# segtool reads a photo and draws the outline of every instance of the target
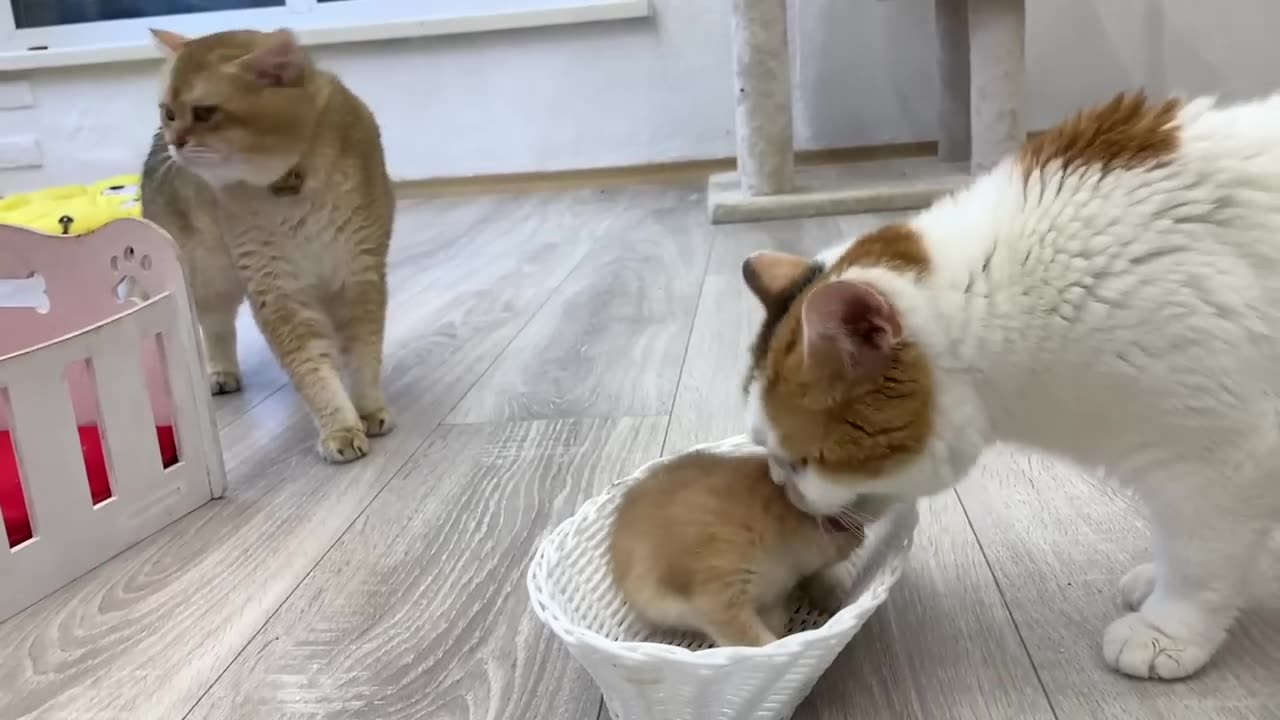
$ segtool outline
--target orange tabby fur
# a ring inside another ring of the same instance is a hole
[[[706,453],[692,453],[673,460],[628,490],[618,510],[609,550],[612,575],[628,603],[639,616],[656,625],[701,631],[721,646],[762,646],[784,635],[789,614],[789,596],[798,584],[823,609],[837,610],[848,591],[834,571],[864,539],[861,525],[844,532],[825,531],[816,519],[798,510],[771,479],[766,458],[732,458]]]
[[[806,347],[803,309],[807,301],[843,282],[835,279],[852,266],[879,266],[926,276],[930,265],[928,254],[915,231],[904,225],[888,225],[858,239],[820,274],[808,260],[779,253],[758,253],[744,261],[743,276],[769,314],[755,346],[750,379],[759,381],[762,405],[776,434],[777,445],[801,466],[813,463],[841,473],[856,473],[858,477],[873,478],[895,463],[906,462],[922,451],[931,431],[932,376],[923,352],[908,340],[896,338],[874,373],[852,377],[838,348],[833,344]],[[772,278],[771,284],[760,283],[762,277]]]
[[[388,432],[393,426],[380,383],[386,303],[386,261],[395,207],[376,122],[369,109],[334,76],[315,67],[288,30],[271,33],[227,32],[191,39],[156,30],[156,39],[171,56],[160,104],[161,125],[144,169],[142,187],[144,215],[166,229],[180,245],[207,351],[211,389],[215,394],[240,390],[235,321],[238,307],[247,295],[259,327],[307,406],[320,431],[319,450],[331,462],[353,461],[369,452],[368,436]],[[348,371],[345,388],[339,370]]]

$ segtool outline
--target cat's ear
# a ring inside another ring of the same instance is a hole
[[[812,263],[808,258],[774,251],[758,251],[746,258],[742,265],[742,275],[747,285],[765,307],[770,307],[802,277],[810,271]]]
[[[302,85],[310,65],[309,60],[299,44],[295,35],[288,29],[280,29],[268,34],[263,44],[257,50],[235,62],[237,70],[255,79],[265,85],[273,87],[297,87]]]
[[[174,32],[155,28],[151,28],[150,32],[158,48],[168,57],[172,57],[178,54],[183,48],[189,39],[184,36]]]
[[[839,280],[818,286],[806,297],[802,310],[802,319],[806,368],[854,378],[875,377],[882,373],[892,359],[895,347],[902,340],[902,325],[897,311],[880,292],[867,283]]]

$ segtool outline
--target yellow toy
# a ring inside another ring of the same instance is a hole
[[[28,228],[47,234],[64,235],[79,235],[91,232],[113,220],[141,216],[140,177],[136,175],[119,175],[88,186],[61,186],[7,197],[0,200],[0,223]]]

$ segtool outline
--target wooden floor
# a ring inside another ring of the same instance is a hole
[[[741,432],[740,374],[759,311],[740,281],[740,260],[760,247],[814,252],[879,220],[863,216],[711,228],[700,190],[674,187],[417,201],[403,204],[394,249],[387,361],[388,392],[400,425],[357,464],[328,467],[316,457],[312,425],[249,321],[243,322],[244,393],[215,402],[229,471],[229,493],[0,626],[0,718],[163,720],[395,719],[584,720],[609,717],[590,679],[528,612],[523,577],[537,539],[605,484],[655,456]],[[1178,685],[1134,682],[1109,673],[1098,656],[1101,631],[1119,610],[1115,583],[1146,554],[1146,535],[1134,511],[1119,497],[1068,468],[1014,450],[997,449],[961,489],[926,502],[911,565],[891,597],[829,670],[796,715],[801,719],[1280,718],[1280,596],[1248,613],[1217,661],[1198,678]]]

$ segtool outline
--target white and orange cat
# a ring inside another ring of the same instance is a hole
[[[1106,663],[1132,677],[1170,679],[1190,676],[1211,660],[1237,615],[1250,579],[1269,558],[1260,555],[1280,515],[1280,95],[1226,106],[1209,99],[1155,103],[1133,93],[1084,112],[1032,141],[967,187],[900,224],[884,227],[814,260],[761,252],[744,262],[744,278],[767,310],[748,380],[748,419],[753,438],[770,449],[775,476],[810,513],[823,514],[865,495],[924,496],[948,488],[965,476],[985,447],[1000,440],[1028,444],[1107,470],[1141,497],[1152,520],[1154,563],[1136,567],[1121,580],[1120,593],[1129,610],[1102,634]]]
[[[376,121],[369,109],[333,75],[317,68],[288,29],[269,33],[233,30],[191,39],[166,31],[152,31],[168,57],[159,109],[160,126],[144,168],[142,186],[143,215],[165,228],[179,243],[207,353],[212,393],[237,392],[241,385],[236,346],[236,313],[246,297],[266,340],[308,408],[320,432],[318,447],[325,460],[343,463],[368,453],[370,436],[390,432],[393,423],[382,389],[382,350],[387,299],[386,264],[395,207]]]

